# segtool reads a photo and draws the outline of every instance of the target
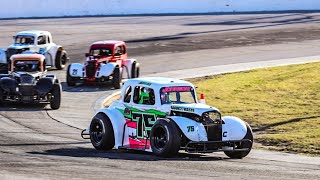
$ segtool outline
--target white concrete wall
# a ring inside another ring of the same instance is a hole
[[[199,13],[222,12],[237,12],[260,11],[273,11],[296,10],[320,10],[320,0],[0,0],[0,18],[34,17],[70,16],[106,15],[116,15],[139,14],[150,14],[173,13]]]

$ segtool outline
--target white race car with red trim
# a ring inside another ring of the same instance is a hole
[[[232,158],[242,158],[248,155],[252,147],[253,140],[253,136],[251,128],[247,123],[237,117],[229,116],[221,117],[220,111],[216,108],[197,102],[195,86],[186,81],[168,78],[138,78],[134,79],[130,79],[124,84],[121,94],[121,99],[114,102],[107,108],[100,109],[93,118],[89,127],[81,132],[82,138],[90,138],[94,147],[99,150],[120,149],[131,149],[151,152],[158,156],[167,157],[173,156],[177,154],[180,149],[190,153],[208,153],[218,151],[222,151],[228,156]]]

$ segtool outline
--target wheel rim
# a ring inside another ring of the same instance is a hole
[[[94,123],[91,128],[91,138],[94,142],[94,143],[98,144],[101,143],[102,140],[104,135],[104,129],[103,124],[99,121],[98,121]]]
[[[162,126],[160,126],[156,128],[154,134],[154,144],[155,148],[159,149],[160,150],[162,149],[167,145],[168,141],[168,137],[166,129]]]
[[[67,60],[66,55],[63,55],[61,59],[61,65],[64,66],[66,64]]]

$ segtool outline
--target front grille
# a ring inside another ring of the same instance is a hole
[[[94,78],[95,76],[95,62],[88,62],[87,66],[86,67],[86,74],[88,78]]]
[[[23,74],[21,75],[20,76],[20,83],[23,84],[33,84],[34,82],[34,77],[31,75],[27,74]]]
[[[23,85],[19,86],[19,91],[22,96],[33,96],[34,94],[34,89],[32,85]]]
[[[222,126],[221,124],[217,124],[211,123],[213,124],[204,124],[205,129],[207,133],[208,142],[209,141],[222,141]]]

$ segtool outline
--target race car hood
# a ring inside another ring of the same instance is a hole
[[[18,77],[22,76],[20,75],[25,75],[26,74],[31,76],[35,78],[38,77],[39,77],[44,73],[38,72],[15,72],[14,71],[13,76]]]
[[[8,49],[21,49],[34,47],[34,45],[19,44],[13,44],[9,46]]]
[[[191,104],[176,104],[164,105],[165,109],[170,109],[170,111],[177,111],[182,112],[193,113],[201,116],[204,112],[212,111],[216,111],[220,112],[217,108],[210,106],[209,106],[205,104],[197,103],[193,103]]]

